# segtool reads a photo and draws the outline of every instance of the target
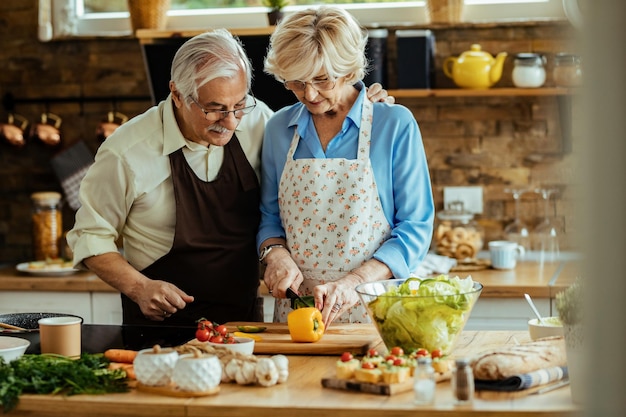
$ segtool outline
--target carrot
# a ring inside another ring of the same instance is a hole
[[[108,359],[112,362],[116,362],[123,363],[132,364],[134,360],[138,353],[138,352],[134,350],[122,349],[109,349],[104,352],[104,357]]]
[[[136,379],[136,375],[134,369],[134,365],[129,363],[111,362],[109,365],[109,369],[113,370],[120,369],[124,370],[126,373],[127,378],[132,379]]]

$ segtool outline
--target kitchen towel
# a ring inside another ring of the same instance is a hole
[[[568,372],[567,367],[552,367],[535,371],[528,373],[515,375],[503,380],[475,380],[475,386],[476,390],[503,391],[518,391],[568,378]]]
[[[418,266],[417,270],[413,272],[412,276],[421,277],[426,277],[436,273],[439,274],[446,274],[450,272],[451,268],[457,265],[457,260],[446,256],[438,255],[431,253],[427,253],[422,263]]]
[[[59,153],[52,158],[51,163],[54,171],[61,184],[64,191],[66,202],[73,210],[77,210],[80,206],[79,198],[78,196],[80,184],[88,169],[94,161],[94,156],[87,146],[84,141],[78,141],[77,143]]]

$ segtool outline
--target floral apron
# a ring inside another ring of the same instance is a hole
[[[293,159],[300,138],[296,130],[289,149],[279,186],[279,207],[288,247],[294,260],[302,272],[304,280],[299,289],[301,295],[312,295],[313,287],[344,277],[347,273],[371,258],[373,254],[390,236],[391,228],[383,212],[369,157],[373,105],[368,99],[364,99],[357,157],[354,161],[342,158],[321,159],[317,158]],[[359,302],[337,318],[334,322],[369,322],[366,310]],[[290,300],[286,299],[276,299],[274,321],[285,322],[290,311]]]

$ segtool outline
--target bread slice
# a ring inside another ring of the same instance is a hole
[[[382,379],[382,372],[379,368],[371,369],[367,369],[359,368],[355,370],[355,378],[357,381],[371,383],[379,383]]]
[[[405,366],[390,366],[382,370],[382,381],[388,384],[401,383],[410,378],[410,368]]]
[[[344,362],[340,360],[336,362],[336,377],[340,379],[349,379],[354,378],[355,372],[360,366],[360,361],[357,359],[352,359],[352,360]]]

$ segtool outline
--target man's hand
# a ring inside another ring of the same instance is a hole
[[[367,88],[367,97],[373,102],[386,102],[390,104],[395,104],[395,96],[389,96],[387,90],[384,89],[380,83],[375,83]]]

